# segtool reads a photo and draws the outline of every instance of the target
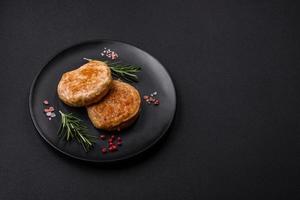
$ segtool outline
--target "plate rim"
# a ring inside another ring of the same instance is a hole
[[[160,141],[163,136],[165,136],[171,125],[174,119],[176,113],[177,107],[177,96],[175,87],[172,79],[169,72],[159,60],[146,51],[131,43],[119,40],[107,39],[91,39],[93,40],[88,40],[77,43],[69,46],[59,51],[47,61],[39,71],[38,71],[33,80],[30,87],[29,100],[28,104],[30,113],[31,120],[34,126],[38,133],[48,144],[59,152],[74,159],[75,159],[87,162],[98,163],[109,163],[127,160],[140,154],[148,150]],[[44,135],[37,122],[33,113],[32,104],[33,91],[34,91],[37,81],[40,75],[45,69],[58,55],[63,53],[66,51],[78,46],[91,43],[98,43],[100,42],[114,42],[126,44],[138,49],[144,52],[149,55],[157,62],[161,65],[166,72],[170,79],[172,84],[172,89],[174,93],[174,111],[171,117],[171,119],[166,127],[159,136],[149,144],[138,151],[123,157],[107,160],[93,160],[80,157],[69,153],[64,151],[50,142]]]

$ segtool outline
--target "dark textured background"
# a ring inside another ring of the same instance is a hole
[[[300,56],[299,5],[294,1],[167,1],[160,2],[146,1],[119,1],[115,0],[97,1],[26,1],[0,0],[0,103],[1,107],[0,162],[0,200],[21,199],[73,199],[128,199],[171,200],[212,199],[299,199],[299,146],[300,94],[299,96]],[[158,145],[144,155],[130,161],[111,166],[97,166],[69,159],[50,148],[36,132],[29,116],[28,105],[29,88],[34,77],[49,59],[61,50],[74,44],[88,40],[106,38],[127,41],[136,45],[147,51],[162,62],[170,73],[176,86],[178,103],[176,117],[167,137]]]

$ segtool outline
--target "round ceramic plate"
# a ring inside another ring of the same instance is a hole
[[[171,123],[176,109],[176,98],[174,86],[169,75],[161,63],[149,54],[142,50],[132,45],[121,42],[105,40],[98,40],[84,43],[68,48],[57,55],[42,69],[33,82],[30,93],[29,101],[30,113],[34,124],[38,132],[52,147],[65,154],[74,158],[87,161],[100,162],[107,162],[123,160],[141,153],[153,145],[165,134]],[[63,73],[77,68],[87,62],[82,58],[90,58],[95,59],[108,60],[108,58],[100,56],[104,48],[110,49],[118,53],[118,60],[123,63],[141,66],[143,70],[138,74],[139,82],[130,84],[137,88],[142,97],[151,93],[157,91],[160,102],[158,106],[148,104],[142,99],[141,113],[137,121],[130,128],[117,132],[107,132],[94,128],[87,115],[85,108],[73,108],[66,105],[59,99],[56,91],[58,83]],[[59,110],[66,113],[72,113],[83,120],[87,126],[90,134],[99,137],[99,135],[104,134],[108,137],[112,134],[121,136],[123,141],[123,145],[119,147],[118,151],[105,154],[102,154],[101,148],[107,146],[107,141],[97,140],[94,146],[89,152],[85,152],[81,145],[75,141],[67,142],[59,137],[57,133],[59,129],[61,120]],[[49,120],[43,111],[47,107],[43,103],[44,100],[48,100],[50,105],[55,108],[56,117]]]

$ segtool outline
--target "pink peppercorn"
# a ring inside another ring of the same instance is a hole
[[[101,150],[101,151],[103,154],[107,153],[107,150],[104,146]]]
[[[111,146],[108,148],[111,153],[113,151],[113,147]]]

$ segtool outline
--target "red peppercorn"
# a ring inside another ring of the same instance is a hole
[[[108,138],[107,137],[107,135],[103,134],[102,133],[99,137],[100,139],[105,140],[107,138],[108,140],[107,141],[108,146],[106,147],[101,148],[101,151],[103,154],[108,153],[112,153],[119,150],[117,149],[123,144],[122,141],[122,139],[119,135],[118,137],[115,135],[114,134],[112,135]]]
[[[107,150],[104,146],[101,150],[103,154],[107,153]]]
[[[112,148],[114,150],[118,150],[116,145],[113,145]]]

